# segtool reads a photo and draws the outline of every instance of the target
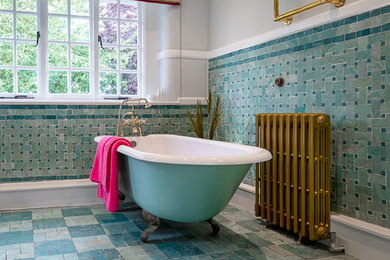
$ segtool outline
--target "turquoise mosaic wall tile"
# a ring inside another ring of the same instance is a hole
[[[317,27],[221,56],[209,60],[209,85],[213,93],[220,94],[224,105],[224,123],[219,132],[220,139],[232,142],[254,145],[255,139],[255,113],[293,113],[318,112],[331,114],[332,128],[332,210],[390,228],[390,45],[390,6],[376,10]],[[254,169],[245,177],[245,183],[254,185]],[[275,86],[274,80],[279,77],[284,77],[286,84],[282,87]]]
[[[88,178],[92,165],[97,144],[92,140],[96,135],[115,135],[117,120],[118,106],[101,105],[97,106],[75,105],[0,105],[0,182],[29,181],[54,180]],[[146,123],[143,127],[144,135],[161,133],[170,134],[192,135],[186,114],[187,109],[194,113],[194,106],[163,105],[165,106],[153,106],[148,109],[136,109],[136,114],[146,119]]]

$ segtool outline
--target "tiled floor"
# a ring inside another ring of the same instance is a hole
[[[77,208],[60,208],[38,209],[9,212],[0,210],[0,259],[108,259],[328,259],[336,259],[351,260],[355,258],[344,255],[335,255],[328,252],[326,247],[316,243],[308,245],[297,245],[295,236],[273,228],[264,228],[262,222],[254,217],[249,213],[229,205],[224,211],[215,218],[221,228],[219,235],[215,237],[210,236],[211,228],[206,222],[189,224],[164,221],[156,232],[151,235],[149,243],[145,244],[140,241],[140,233],[146,226],[141,216],[141,210],[131,203],[124,204],[120,212],[111,215],[102,205]]]

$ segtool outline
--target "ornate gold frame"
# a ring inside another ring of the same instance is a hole
[[[292,16],[294,15],[313,8],[327,3],[330,3],[335,5],[335,7],[340,7],[344,5],[346,0],[319,0],[293,10],[280,15],[279,14],[279,0],[274,0],[274,20],[275,22],[279,21],[283,22],[287,25],[291,24],[292,20]]]

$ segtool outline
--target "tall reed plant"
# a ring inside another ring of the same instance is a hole
[[[187,109],[187,115],[190,122],[192,128],[196,135],[200,138],[204,138],[213,139],[215,135],[217,128],[221,125],[222,121],[222,104],[219,96],[217,96],[215,106],[213,103],[212,95],[209,89],[208,96],[206,99],[207,103],[207,118],[208,122],[207,127],[205,132],[204,129],[204,116],[201,101],[199,100],[197,101],[195,119]]]

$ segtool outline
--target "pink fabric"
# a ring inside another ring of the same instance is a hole
[[[118,188],[118,167],[117,150],[120,145],[124,145],[132,147],[131,143],[127,139],[115,136],[107,136],[102,138],[98,144],[93,167],[90,176],[90,180],[99,184],[97,196],[105,202],[107,210],[111,212],[115,212],[119,209]]]

